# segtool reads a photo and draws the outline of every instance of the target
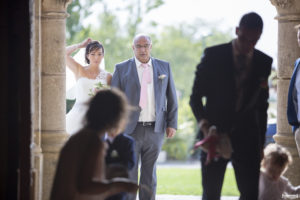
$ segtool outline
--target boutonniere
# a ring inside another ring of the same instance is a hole
[[[114,158],[118,157],[118,152],[115,150],[114,149],[111,153],[111,157]]]
[[[164,74],[162,74],[157,77],[161,80],[162,80],[167,76]]]
[[[268,80],[264,78],[260,78],[260,88],[264,89],[268,89]]]

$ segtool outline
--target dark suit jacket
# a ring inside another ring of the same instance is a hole
[[[223,44],[205,49],[201,62],[197,66],[194,83],[190,100],[190,105],[197,120],[206,119],[212,124],[217,126],[220,131],[231,134],[234,130],[239,129],[238,134],[242,134],[246,131],[253,135],[260,140],[260,144],[265,143],[265,136],[267,121],[268,98],[269,94],[267,80],[271,70],[272,58],[266,55],[260,51],[255,49],[253,54],[252,63],[252,69],[243,87],[246,91],[246,95],[239,111],[235,111],[237,97],[234,65],[233,56],[232,42]],[[202,101],[204,96],[206,99],[204,105]]]
[[[119,134],[113,141],[113,142],[109,147],[107,150],[106,158],[106,163],[107,165],[112,164],[116,164],[124,166],[127,170],[131,170],[134,166],[136,161],[135,160],[134,141],[130,136],[122,134]]]
[[[118,178],[118,174],[122,174],[121,177],[124,177],[123,174],[127,174],[128,176],[128,171],[132,169],[134,166],[136,161],[135,159],[134,142],[133,138],[127,135],[121,134],[119,134],[108,147],[106,157],[106,164],[107,166],[112,165],[113,167],[114,165],[113,170],[121,170],[118,172],[114,173]],[[125,200],[126,198],[126,194],[127,193],[123,192],[112,196],[108,198],[105,199],[107,200]]]
[[[295,131],[299,126],[298,117],[297,119],[298,103],[297,94],[295,86],[296,77],[300,62],[300,58],[298,58],[295,63],[294,70],[291,79],[289,87],[288,95],[287,110],[287,116],[289,124],[293,126],[293,131]]]

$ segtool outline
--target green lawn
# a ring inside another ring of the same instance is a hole
[[[175,168],[157,168],[157,194],[162,194],[183,195],[201,195],[202,191],[200,173],[200,168]],[[225,178],[222,190],[222,196],[240,196],[236,185],[235,179],[234,172],[232,168],[227,168],[226,175],[225,173]]]

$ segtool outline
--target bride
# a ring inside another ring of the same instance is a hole
[[[97,41],[93,41],[89,38],[83,41],[83,42],[66,47],[66,63],[68,68],[74,73],[76,81],[75,90],[76,101],[72,109],[68,113],[66,117],[66,132],[69,134],[73,134],[80,130],[84,125],[83,119],[86,112],[87,108],[86,104],[91,97],[95,95],[95,93],[99,87],[110,85],[112,76],[110,73],[100,68],[101,61],[103,60],[104,54],[104,47]],[[75,51],[80,48],[86,48],[85,53],[85,60],[88,65],[87,66],[83,66],[76,61],[71,55]]]

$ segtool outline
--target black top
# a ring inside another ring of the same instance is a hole
[[[206,48],[200,63],[197,66],[194,83],[190,100],[190,105],[197,120],[206,119],[212,124],[217,126],[220,131],[231,133],[235,128],[240,127],[247,129],[248,127],[255,132],[260,134],[262,142],[264,143],[267,120],[268,98],[269,94],[268,87],[268,77],[271,71],[272,58],[260,51],[255,49],[253,55],[251,65],[252,68],[247,77],[242,87],[245,95],[242,102],[240,109],[236,110],[237,93],[236,78],[236,73],[234,65],[233,56],[232,42]],[[204,96],[206,100],[202,102]]]

